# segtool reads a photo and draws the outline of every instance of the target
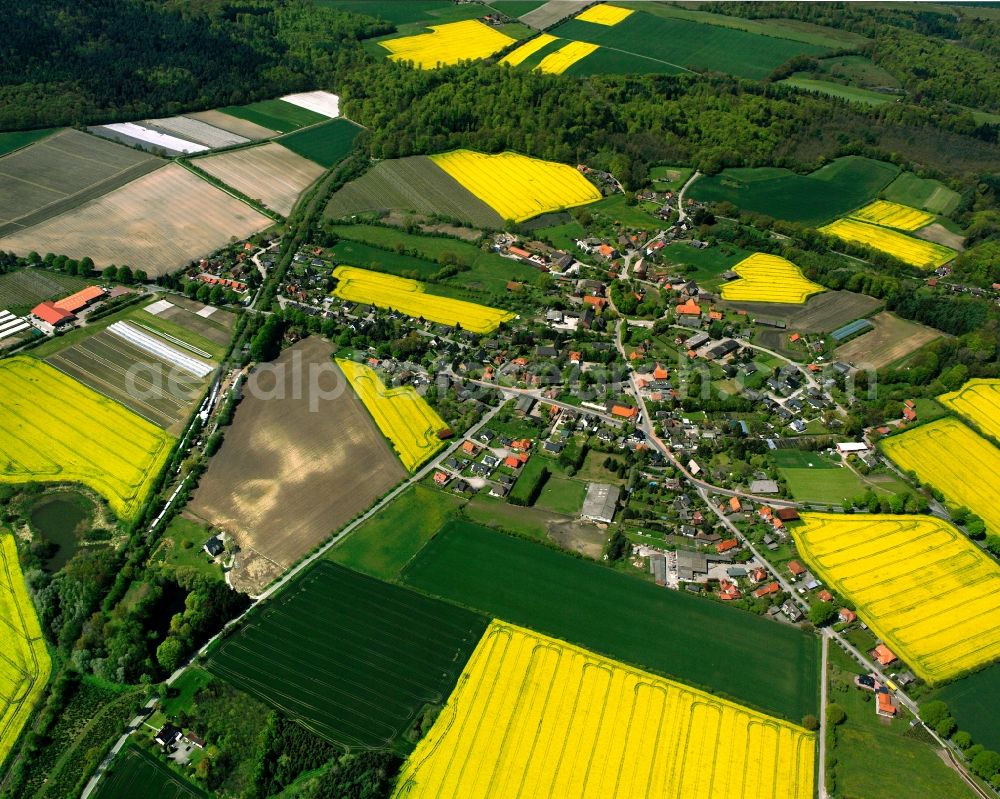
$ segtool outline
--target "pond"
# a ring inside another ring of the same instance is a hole
[[[44,495],[31,510],[29,515],[31,528],[47,541],[55,544],[56,549],[45,565],[46,571],[55,572],[62,568],[72,557],[77,550],[81,536],[91,521],[93,510],[92,504],[86,497],[74,492],[62,492]]]

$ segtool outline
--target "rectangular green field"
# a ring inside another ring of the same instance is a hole
[[[781,84],[853,102],[859,102],[868,105],[880,105],[892,101],[897,98],[893,95],[827,81],[794,76],[780,81]]]
[[[427,260],[358,242],[342,239],[331,251],[337,265],[355,266],[417,280],[428,280],[441,271],[442,266]]]
[[[848,156],[837,159],[809,175],[800,175],[784,169],[772,168],[750,169],[727,169],[717,175],[697,180],[689,189],[691,196],[698,200],[714,202],[728,201],[743,209],[780,219],[812,225],[818,225],[843,215],[874,199],[899,174],[899,168],[892,164],[858,156]]]
[[[960,729],[968,731],[972,736],[974,742],[994,751],[1000,750],[1000,662],[945,686],[933,694],[930,698],[945,701]]]
[[[338,118],[286,136],[278,140],[282,146],[328,169],[343,159],[352,149],[355,138],[361,130],[359,126],[345,119]]]
[[[937,180],[921,178],[910,172],[902,172],[882,193],[883,198],[890,201],[922,209],[932,213],[947,216],[955,210],[961,200],[960,194]]]
[[[272,99],[241,106],[231,106],[217,109],[221,112],[282,133],[287,133],[303,127],[328,120],[328,117],[308,109],[300,107],[279,99]]]
[[[178,774],[134,743],[129,743],[118,755],[104,774],[92,796],[96,799],[132,799],[137,796],[156,797],[160,799],[207,799],[208,795],[196,786],[185,780]]]
[[[437,534],[403,572],[402,580],[410,586],[649,670],[795,721],[817,711],[818,673],[818,643],[815,637],[789,626],[631,578],[605,566],[462,521],[453,521]]]
[[[36,130],[0,133],[0,156],[5,155],[15,150],[28,145],[45,137],[54,133],[57,129],[53,128]]]
[[[819,55],[827,52],[829,48],[820,45],[783,39],[686,19],[666,18],[637,11],[618,24],[609,26],[574,20],[567,21],[549,33],[562,38],[593,43],[627,54],[666,63],[687,70],[710,70],[755,79],[764,79],[777,67],[797,55]]]
[[[464,502],[463,498],[417,483],[329,551],[326,558],[342,565],[384,580],[394,580],[409,561]]]
[[[408,744],[401,738],[426,706],[445,702],[488,623],[486,617],[374,579],[322,560],[290,585],[283,593],[258,609],[209,657],[208,670],[302,723],[308,730],[346,749],[408,749]]]

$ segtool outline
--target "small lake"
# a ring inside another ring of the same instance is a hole
[[[91,519],[93,509],[89,500],[80,494],[69,492],[43,496],[30,512],[30,526],[45,539],[55,544],[57,549],[53,555],[45,564],[46,571],[55,572],[65,566],[75,553],[79,545],[80,536]]]

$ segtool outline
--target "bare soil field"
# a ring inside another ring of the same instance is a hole
[[[167,296],[165,300],[173,306],[156,314],[158,318],[181,326],[199,336],[203,337],[220,346],[227,346],[232,336],[231,332],[236,319],[232,313],[219,309],[213,309],[208,316],[200,315],[208,312],[204,309],[212,308],[182,296],[172,294]]]
[[[188,113],[183,116],[203,122],[234,134],[253,140],[260,140],[274,137],[278,135],[278,131],[270,129],[249,121],[234,117],[216,110],[209,110],[200,112]]]
[[[154,277],[179,269],[191,261],[211,253],[234,239],[242,238],[271,226],[272,220],[176,164],[170,164],[112,192],[41,224],[0,239],[0,248],[24,255],[31,251],[61,253],[73,258],[91,257],[99,269],[114,264],[141,268]]]
[[[98,392],[118,402],[174,436],[180,433],[196,402],[209,382],[209,378],[201,379],[171,369],[169,364],[130,344],[120,337],[103,330],[47,358],[47,363]]]
[[[548,0],[550,1],[520,16],[519,21],[537,30],[544,30],[557,22],[582,10],[590,4],[590,0]]]
[[[829,332],[845,324],[874,312],[883,303],[868,296],[846,291],[829,291],[812,297],[803,305],[767,303],[740,303],[723,301],[718,303],[721,307],[743,309],[753,316],[776,318],[784,320],[789,331],[808,332]]]
[[[245,388],[244,396],[219,453],[213,458],[188,509],[202,519],[231,533],[242,550],[233,579],[257,586],[280,573],[407,475],[346,379],[330,362],[334,346],[318,338],[309,338],[288,349],[263,372],[254,373]],[[329,364],[318,385],[328,393],[338,386],[342,389],[336,399],[321,399],[310,409],[309,365]],[[273,568],[263,568],[253,552],[267,560]],[[301,375],[301,390],[295,391],[295,373]],[[238,573],[253,566],[253,574]],[[264,398],[284,393],[284,398]],[[252,391],[255,381],[260,391]]]
[[[164,165],[162,159],[69,128],[0,159],[0,236],[18,231],[75,208],[88,201],[101,196]]]
[[[940,332],[929,327],[902,319],[889,312],[882,312],[871,318],[874,329],[838,347],[835,354],[838,360],[857,365],[863,362],[878,368],[887,366],[942,335]]]
[[[289,214],[302,191],[312,184],[325,171],[323,167],[275,143],[241,149],[193,160],[194,165],[250,198],[261,201],[267,207],[285,216]]]
[[[964,247],[965,237],[960,234],[951,232],[940,223],[933,223],[915,232],[914,235],[919,238],[946,246],[957,251],[963,251]]]
[[[324,213],[328,217],[338,219],[361,213],[399,210],[429,215],[435,214],[459,220],[474,227],[501,229],[504,223],[499,214],[461,185],[425,156],[414,156],[380,162],[359,178],[347,184],[333,195]]]

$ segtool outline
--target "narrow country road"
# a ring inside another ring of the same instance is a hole
[[[687,190],[697,179],[701,177],[701,173],[696,170],[678,192],[677,200],[678,222],[684,222],[688,216],[683,206],[683,199]]]
[[[386,495],[363,514],[347,525],[314,553],[293,567],[283,576],[260,594],[254,597],[249,607],[204,644],[190,659],[167,678],[166,685],[172,685],[213,643],[246,618],[256,607],[276,594],[295,577],[324,555],[333,547],[413,485],[421,481],[438,468],[441,462],[456,452],[465,440],[470,439],[491,421],[503,406],[501,405],[492,409],[475,425],[432,460]],[[101,763],[81,793],[80,799],[88,799],[115,756],[126,743],[130,735],[141,726],[143,721],[159,702],[153,697],[144,706],[147,712],[138,716],[132,721]]]
[[[826,764],[827,714],[826,709],[828,705],[828,662],[829,640],[828,627],[822,631],[821,665],[820,672],[821,685],[819,725],[818,777],[818,795],[820,799],[827,799],[828,794],[825,787],[826,779]]]

